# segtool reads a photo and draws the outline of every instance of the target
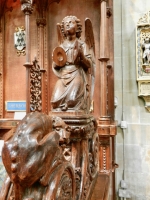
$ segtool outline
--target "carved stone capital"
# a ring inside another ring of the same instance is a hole
[[[46,24],[46,19],[44,18],[39,18],[36,20],[37,26],[45,26]]]
[[[21,10],[26,14],[32,14],[33,10],[32,3],[30,0],[21,0]]]

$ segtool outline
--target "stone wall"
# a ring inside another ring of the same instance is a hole
[[[118,122],[118,128],[116,140],[116,161],[119,165],[119,167],[116,171],[116,199],[122,199],[118,197],[118,191],[120,187],[120,181],[124,178],[127,184],[130,191],[131,197],[132,200],[150,200],[150,113],[145,109],[144,105],[144,101],[138,97],[138,88],[136,78],[136,25],[139,19],[146,13],[150,10],[150,1],[148,0],[142,1],[144,0],[114,0],[114,39],[115,61],[115,95],[118,100],[118,105],[116,108],[115,117]],[[124,134],[122,129],[119,127],[121,120],[125,120],[127,123],[127,129],[124,129]],[[124,119],[121,118],[124,112]],[[123,2],[121,7],[121,1]]]

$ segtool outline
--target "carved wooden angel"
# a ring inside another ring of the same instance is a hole
[[[51,102],[53,110],[72,111],[77,111],[81,110],[87,113],[89,112],[94,90],[95,68],[95,53],[94,38],[92,26],[90,19],[85,19],[85,43],[80,39],[82,30],[82,26],[80,20],[75,16],[68,16],[63,19],[62,24],[57,24],[58,36],[59,47],[56,47],[53,52],[53,63],[52,67],[55,74],[59,79],[56,83],[52,96]]]

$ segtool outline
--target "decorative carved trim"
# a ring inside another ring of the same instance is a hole
[[[72,157],[71,146],[71,145],[62,144],[62,146],[61,144],[63,154],[66,160],[70,162]]]
[[[103,161],[102,159],[103,165],[103,169],[105,172],[106,168],[106,164],[107,160],[106,153],[106,147],[103,147],[103,151],[102,156],[103,154]]]
[[[47,44],[48,46],[47,39],[47,28],[49,27],[45,27],[44,30],[44,59],[43,57],[44,61],[44,69],[47,71],[44,73],[45,85],[45,112],[48,113],[49,111],[50,110],[48,105],[49,105],[48,90],[48,73],[47,75],[48,69],[48,54],[47,50],[48,52],[48,48]]]
[[[89,156],[88,171],[91,181],[92,180],[94,179],[96,175],[98,170],[99,156],[99,137],[97,133],[95,133],[92,138],[91,142],[89,144],[90,148],[89,152]]]
[[[30,70],[30,110],[31,112],[38,111],[40,112],[42,109],[42,101],[41,97],[42,93],[41,88],[41,76],[40,65],[39,67],[38,62],[36,59],[33,61],[33,65]]]

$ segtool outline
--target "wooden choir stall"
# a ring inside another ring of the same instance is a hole
[[[2,152],[2,159],[7,175],[3,183],[0,195],[0,200],[111,200],[115,200],[115,169],[117,165],[115,162],[115,146],[116,124],[114,117],[114,80],[113,25],[113,0],[78,0],[74,1],[66,0],[0,0],[0,139],[5,140]],[[24,114],[23,118],[20,114]]]

